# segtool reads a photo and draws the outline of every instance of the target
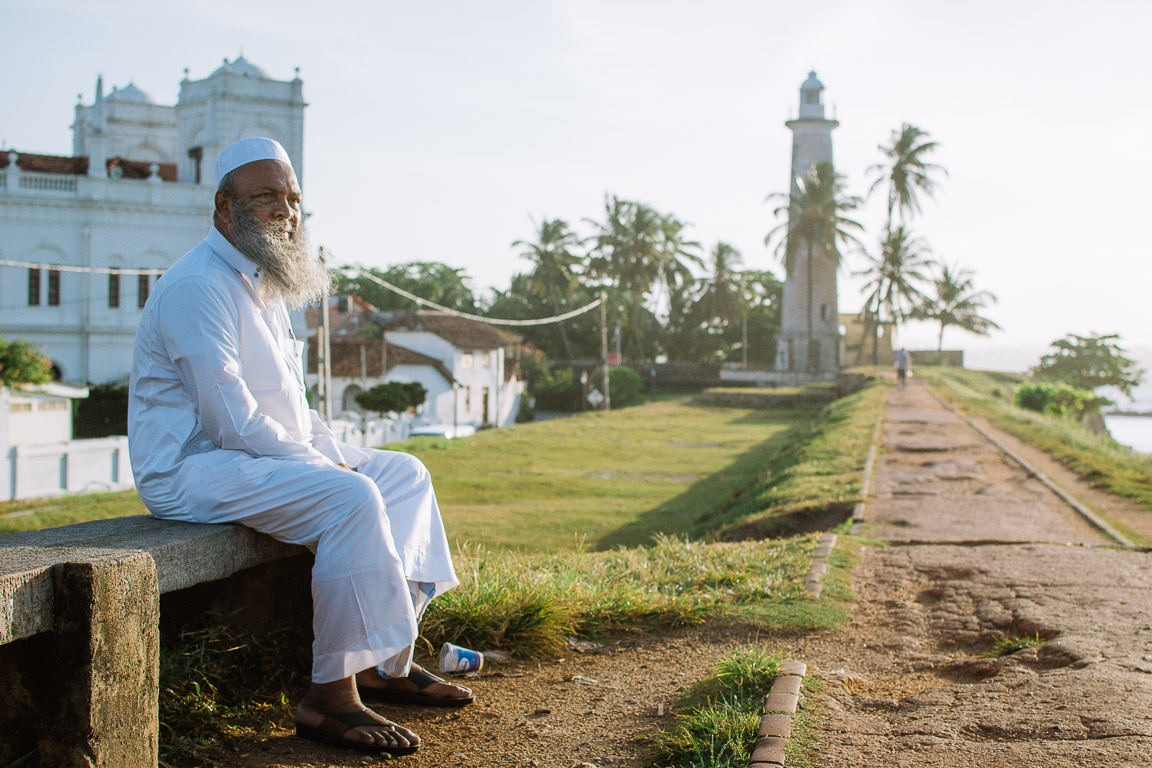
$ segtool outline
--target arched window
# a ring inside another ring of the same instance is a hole
[[[364,390],[356,385],[350,385],[344,391],[342,398],[342,411],[360,412],[362,410],[354,398]]]

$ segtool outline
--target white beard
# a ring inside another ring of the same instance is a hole
[[[261,297],[267,300],[281,300],[291,309],[308,306],[329,293],[331,289],[331,279],[323,265],[312,255],[303,222],[286,240],[283,236],[289,225],[287,221],[271,221],[266,224],[262,223],[240,202],[233,203],[232,237],[237,248],[265,272],[260,289]]]

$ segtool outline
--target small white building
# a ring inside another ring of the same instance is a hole
[[[354,396],[379,384],[389,382],[419,382],[427,391],[426,401],[413,421],[413,426],[439,424],[451,426],[502,427],[515,423],[525,385],[520,378],[518,359],[521,338],[484,323],[439,312],[424,311],[380,313],[362,302],[341,300],[333,303],[331,322],[332,392],[334,413],[357,417],[362,412]],[[317,380],[315,336],[310,340],[308,383],[314,394]],[[309,327],[315,328],[315,314],[310,312]],[[363,338],[376,334],[382,338]]]
[[[0,150],[0,328],[6,338],[22,338],[44,348],[57,378],[94,383],[125,381],[130,371],[133,342],[141,311],[158,276],[209,232],[215,187],[214,164],[220,150],[236,139],[262,135],[278,139],[287,150],[299,175],[302,170],[303,95],[299,76],[290,81],[275,80],[242,57],[222,65],[201,81],[184,77],[176,105],[161,105],[133,84],[106,93],[98,77],[93,104],[76,104],[72,157],[45,155],[19,150]],[[152,274],[134,275],[52,269],[50,264],[73,268],[155,270]]]
[[[0,387],[0,500],[20,499],[63,494],[127,489],[133,487],[126,436],[81,440],[72,440],[72,400],[88,397],[87,387],[58,383],[42,385],[30,385],[14,389]]]

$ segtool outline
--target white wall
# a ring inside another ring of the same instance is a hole
[[[0,258],[17,261],[98,267],[167,268],[206,235],[211,226],[212,190],[202,187],[133,180],[11,173],[11,166],[0,173],[6,183],[0,186]],[[29,306],[28,268],[0,266],[0,325],[6,338],[22,338],[42,347],[59,367],[64,380],[100,383],[125,379],[129,373],[135,331],[140,319],[137,277],[125,275],[120,276],[120,307],[110,309],[108,275],[61,272],[59,306],[48,305],[48,271],[41,269],[39,306]],[[70,189],[24,189],[20,183],[28,178],[68,181]]]
[[[126,436],[33,445],[0,447],[0,499],[25,499],[38,497],[100,491],[123,490],[134,487]]]

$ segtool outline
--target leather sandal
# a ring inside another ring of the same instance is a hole
[[[415,690],[407,690],[390,685],[385,687],[360,686],[359,692],[362,699],[392,704],[425,706],[447,708],[459,708],[474,702],[474,696],[461,697],[427,694],[423,692],[433,684],[448,682],[413,663],[406,678],[396,678],[395,680],[405,680],[414,686]]]
[[[358,712],[342,713],[325,716],[318,726],[312,726],[296,721],[296,733],[298,737],[317,742],[370,754],[386,753],[395,756],[415,754],[419,749],[421,744],[404,746],[369,743],[347,736],[348,731],[358,727],[377,726],[386,730],[390,727],[395,728],[396,724],[386,720],[383,723],[365,709]]]

